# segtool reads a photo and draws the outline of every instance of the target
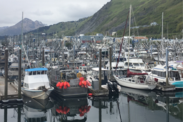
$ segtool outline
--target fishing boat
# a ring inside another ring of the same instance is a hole
[[[121,91],[121,87],[114,82],[110,82],[108,79],[107,75],[109,75],[109,71],[111,70],[107,69],[101,68],[101,77],[102,75],[101,80],[101,87],[107,90],[109,90],[109,93],[119,93]],[[99,68],[97,67],[93,68],[92,67],[90,74],[89,72],[86,76],[88,81],[92,84],[92,88],[96,90],[100,89],[99,88]]]
[[[164,65],[157,65],[156,67],[152,68],[151,72],[149,73],[149,77],[152,79],[156,79],[157,82],[162,83],[166,83],[166,66]],[[173,67],[169,65],[168,74],[169,74],[168,77],[169,84],[173,85],[177,88],[183,88],[183,80],[181,80],[181,77],[178,70],[173,68]]]
[[[83,96],[87,96],[87,89],[88,88],[79,86],[79,78],[77,76],[76,72],[74,72],[74,70],[67,69],[67,70],[52,69],[51,72],[50,78],[51,82],[51,86],[55,87],[53,92],[63,97],[74,97]],[[66,88],[67,89],[57,87],[57,83],[62,81],[67,81],[70,85],[70,87]]]
[[[51,92],[54,88],[50,86],[49,81],[47,74],[47,68],[33,68],[29,69],[25,69],[25,74],[23,84],[22,90],[23,94],[24,94],[29,97],[31,98],[40,99],[44,99],[48,98]]]
[[[124,62],[124,68],[128,68],[128,65],[129,63],[129,67],[130,71],[135,72],[149,71],[151,69],[146,65],[145,65],[142,59],[138,58],[132,58],[134,59],[129,59],[129,60]]]

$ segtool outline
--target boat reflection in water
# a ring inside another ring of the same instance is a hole
[[[29,98],[25,96],[23,98],[24,103],[23,110],[20,105],[16,110],[18,114],[17,118],[19,122],[22,120],[22,122],[87,122],[146,122],[183,122],[183,91],[168,92],[150,91],[140,90],[123,87],[122,86],[120,94],[115,96],[101,97],[89,97],[63,98],[57,94],[51,94],[51,99],[41,100]],[[8,109],[8,106],[4,106],[4,122],[11,122],[12,114],[11,115],[13,109]],[[0,113],[2,110],[0,108]],[[3,118],[1,114],[0,115]]]
[[[106,122],[117,122],[117,121],[121,122],[122,120],[121,114],[122,114],[120,109],[119,106],[119,94],[117,94],[113,95],[115,94],[107,96],[101,97],[90,97],[89,100],[91,101],[92,107],[90,114],[89,112],[90,119],[91,117],[93,121]],[[98,112],[98,116],[97,114]]]
[[[51,93],[51,97],[55,105],[54,106],[52,109],[52,121],[61,122],[59,121],[66,122],[85,122],[87,119],[87,114],[90,110],[90,107],[92,107],[88,105],[88,101],[87,97],[79,97],[71,98],[73,97],[65,98],[58,96],[58,94]]]
[[[126,102],[123,100],[122,99],[122,104],[127,104],[128,120],[129,121],[139,120],[144,121],[148,120],[149,122],[153,121],[152,122],[156,121],[158,122],[163,121],[172,122],[176,122],[183,121],[183,100],[182,102],[183,95],[183,91],[169,92],[161,92],[147,91],[132,89],[124,87],[122,87],[122,93],[126,98]],[[153,112],[149,113],[149,110]],[[147,109],[142,109],[145,107]]]
[[[24,104],[23,110],[25,117],[25,122],[43,122],[47,121],[48,117],[47,116],[47,112],[49,112],[49,110],[55,105],[48,99],[43,99],[45,100],[39,99],[33,99],[26,96],[23,96],[23,100]]]

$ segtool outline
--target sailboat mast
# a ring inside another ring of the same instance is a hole
[[[128,69],[129,67],[129,53],[130,41],[130,33],[131,21],[131,6],[130,4],[129,17],[129,37],[128,44],[129,42],[128,53]]]
[[[22,13],[22,19],[21,32],[21,47],[19,48],[22,48],[23,40],[23,11]]]
[[[162,53],[163,55],[164,46],[163,33],[163,15],[164,13],[162,11]]]
[[[22,13],[22,21],[21,34],[21,49],[23,49],[28,61],[28,64],[30,67],[31,68],[30,62],[29,61],[28,56],[26,52],[25,48],[23,44],[23,11]]]

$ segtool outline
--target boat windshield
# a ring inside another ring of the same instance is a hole
[[[87,68],[83,68],[83,70],[87,70]]]
[[[67,77],[66,80],[74,79],[78,78],[77,77],[75,73],[67,73],[66,76]]]
[[[118,76],[126,76],[127,74],[127,70],[117,70],[113,72],[115,73],[114,74]]]
[[[140,63],[140,66],[144,66],[144,64],[142,63]]]
[[[129,66],[132,67],[133,66],[132,63],[129,63]],[[125,65],[128,66],[128,62],[126,62]]]
[[[99,77],[99,71],[92,71],[92,75],[95,77]],[[102,71],[101,73],[102,77],[104,75],[104,71]]]
[[[179,71],[171,71],[169,72],[170,76],[170,77],[174,77],[175,79],[176,80],[180,80],[180,76],[178,72]]]
[[[133,63],[134,66],[139,66],[139,64],[137,63]]]
[[[134,54],[129,54],[129,57],[135,57]],[[127,56],[128,58],[128,53]]]

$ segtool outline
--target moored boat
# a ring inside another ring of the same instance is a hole
[[[116,80],[120,85],[131,88],[140,89],[149,90],[153,90],[156,86],[156,84],[154,82],[147,80],[146,76],[144,76],[148,74],[144,73],[134,73],[129,71],[129,69],[125,69],[121,70],[117,70],[113,72],[115,73],[113,75]]]
[[[27,69],[25,70],[25,74],[22,90],[23,94],[24,94],[29,97],[31,98],[40,99],[44,99],[48,98],[51,92],[54,88],[49,85],[49,80],[47,74],[47,68],[30,68],[32,69]]]

